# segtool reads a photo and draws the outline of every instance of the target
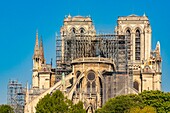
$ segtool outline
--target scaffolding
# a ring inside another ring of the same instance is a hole
[[[7,104],[14,108],[15,113],[23,113],[24,107],[24,97],[25,99],[24,89],[21,83],[20,83],[16,80],[9,80],[8,85],[8,89],[7,100]]]
[[[123,95],[131,93],[130,91],[132,90],[129,90],[133,87],[129,86],[129,79],[130,81],[128,74],[124,72],[105,72],[104,74],[103,72],[104,80],[104,89],[103,94],[104,92],[103,99],[103,103],[104,103],[110,98],[111,98],[115,97],[119,95]]]
[[[129,63],[128,62],[132,59],[130,59],[132,55],[131,54],[131,44],[132,46],[129,36],[125,35],[104,34],[93,35],[83,34],[85,35],[79,34],[68,34],[70,35],[57,36],[56,39],[56,64],[57,70],[56,68],[57,74],[57,75],[61,75],[62,71],[65,71],[69,73],[71,70],[71,63],[74,59],[78,58],[87,57],[96,57],[100,56],[101,57],[113,59],[113,60],[116,65],[116,69],[117,71],[126,72],[128,73],[129,69],[128,67]]]
[[[128,34],[124,35],[106,34],[89,35],[87,34],[81,35],[83,34],[71,34],[67,35],[57,36],[56,45],[56,57],[57,75],[60,76],[62,72],[67,72],[69,73],[72,67],[71,66],[72,62],[76,60],[77,59],[84,58],[82,59],[93,57],[107,58],[114,62],[116,70],[110,72],[106,70],[106,72],[102,73],[104,80],[103,84],[104,84],[102,93],[103,99],[103,103],[104,103],[110,98],[120,95],[132,93],[133,85],[133,76],[132,47],[131,36]]]

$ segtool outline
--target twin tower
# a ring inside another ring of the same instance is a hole
[[[90,17],[74,16],[69,15],[64,18],[64,22],[61,28],[60,32],[60,36],[56,36],[56,67],[52,69],[52,65],[45,62],[42,40],[38,44],[38,31],[36,37],[36,41],[33,58],[32,88],[29,90],[27,90],[25,110],[25,113],[35,113],[35,107],[38,102],[40,98],[44,97],[47,93],[51,94],[56,90],[61,90],[64,94],[66,96],[75,103],[81,101],[84,103],[84,107],[88,113],[93,113],[97,109],[101,107],[108,99],[119,95],[132,93],[135,94],[139,93],[145,90],[161,90],[161,80],[162,70],[161,63],[162,61],[160,53],[160,43],[158,42],[154,51],[151,48],[151,42],[152,32],[149,20],[146,15],[140,16],[134,15],[124,16],[118,17],[117,24],[113,33],[114,34],[97,34],[91,18]]]

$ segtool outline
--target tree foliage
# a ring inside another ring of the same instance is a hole
[[[129,111],[127,112],[132,113],[156,113],[156,109],[154,107],[148,106],[143,107],[145,108],[135,107],[131,107]]]
[[[13,108],[11,106],[7,105],[0,105],[0,113],[14,113]]]
[[[79,101],[78,103],[74,105],[69,109],[69,113],[86,113],[85,109],[83,109],[83,102]]]
[[[143,101],[141,102],[144,103],[146,105],[150,106],[155,107],[158,113],[165,113],[170,112],[170,93],[166,93],[159,91],[145,91],[142,93],[138,95],[142,98]]]
[[[83,104],[82,102],[76,103],[78,104],[73,105],[72,101],[68,100],[70,99],[65,98],[61,91],[57,90],[57,91],[52,94],[53,95],[48,94],[43,98],[39,101],[36,107],[36,113],[86,113],[86,112],[83,108]]]
[[[132,95],[124,95],[116,97],[111,99],[107,102],[106,103],[102,108],[96,111],[98,113],[123,113],[127,110],[131,108],[133,105],[133,107],[138,106],[142,106],[141,103],[142,102],[141,98],[138,97],[140,96],[134,95],[130,94]]]
[[[128,95],[124,95],[113,98],[109,100],[105,104],[101,109],[96,110],[96,113],[130,113],[157,113],[155,112],[162,113],[166,113],[170,112],[170,93],[166,93],[159,91],[145,91],[137,95],[133,94]]]

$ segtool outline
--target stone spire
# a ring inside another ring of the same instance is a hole
[[[157,54],[159,54],[160,57],[160,42],[158,41],[156,46],[156,50]]]
[[[146,13],[144,12],[143,16],[147,17],[146,16]]]
[[[69,13],[68,18],[71,18],[71,15]]]
[[[155,51],[156,55],[156,59],[159,61],[161,61],[160,48],[160,42],[158,40]]]
[[[45,63],[44,59],[45,61],[44,56],[44,50],[43,46],[42,35],[40,41],[39,52],[40,58],[42,62],[43,65]]]
[[[38,31],[36,31],[36,40],[35,45],[33,58],[38,58],[39,56],[39,48],[38,35]]]

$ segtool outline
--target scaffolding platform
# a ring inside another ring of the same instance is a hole
[[[25,102],[24,103],[25,93],[25,87],[24,89],[21,83],[20,83],[16,80],[9,80],[8,85],[8,89],[7,100],[7,104],[11,106],[14,110],[15,113],[23,113]]]

